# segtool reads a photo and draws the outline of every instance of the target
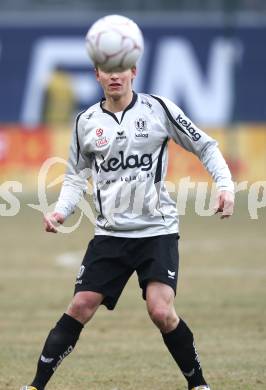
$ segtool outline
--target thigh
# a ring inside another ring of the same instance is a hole
[[[90,242],[78,274],[77,276],[75,288],[75,294],[82,291],[92,291],[103,295],[104,298],[101,303],[105,305],[108,309],[113,310],[127,282],[133,271],[127,266],[124,260],[125,252],[125,239],[108,236],[95,236],[93,240]]]
[[[179,234],[172,234],[152,237],[143,242],[142,258],[137,268],[137,272],[139,280],[139,284],[143,291],[143,298],[146,299],[147,286],[151,282],[159,282],[170,287],[175,295],[177,286],[179,262],[178,244]]]

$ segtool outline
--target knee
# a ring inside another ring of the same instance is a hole
[[[93,306],[91,301],[87,299],[81,298],[74,298],[70,305],[71,310],[76,313],[80,314],[86,312],[88,313],[93,311]]]
[[[94,314],[101,302],[101,299],[93,294],[83,293],[79,293],[74,296],[74,297],[68,308],[67,313],[79,321],[84,324],[90,320]]]
[[[149,309],[149,313],[150,317],[153,322],[161,331],[161,332],[166,333],[171,331],[176,328],[176,327],[178,323],[178,318],[174,310],[172,310],[167,306],[163,306],[155,305],[155,306]]]

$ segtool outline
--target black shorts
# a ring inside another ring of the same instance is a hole
[[[170,234],[151,237],[139,238],[129,238],[99,235],[96,236],[90,241],[76,280],[75,293],[82,291],[91,291],[98,292],[104,295],[104,299],[102,303],[110,310],[114,308],[130,276],[136,271],[138,276],[139,284],[142,289],[144,300],[146,297],[146,288],[149,281],[158,281],[170,286],[176,292],[179,259],[178,250],[178,234]]]

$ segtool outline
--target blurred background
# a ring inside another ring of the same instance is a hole
[[[85,50],[84,37],[91,24],[99,17],[112,13],[119,13],[133,18],[142,28],[145,39],[145,53],[139,66],[139,75],[133,88],[138,91],[163,95],[175,101],[195,123],[216,137],[237,181],[247,180],[251,182],[265,179],[266,175],[266,87],[266,4],[264,0],[154,0],[130,1],[108,0],[96,1],[0,0],[0,181],[17,180],[23,183],[23,192],[36,191],[37,175],[40,165],[50,156],[67,157],[70,130],[76,114],[96,101],[101,97],[101,91],[96,81]],[[173,160],[169,168],[169,179],[175,181],[184,176],[205,180],[209,179],[196,160],[192,160],[188,154],[180,151],[180,158]],[[56,175],[64,169],[57,164]],[[172,144],[169,152],[176,154],[176,150]]]
[[[134,86],[134,90],[165,96],[177,103],[196,124],[217,140],[241,192],[236,196],[236,210],[232,219],[222,221],[216,216],[205,218],[197,214],[208,215],[209,199],[204,203],[192,199],[182,208],[180,250],[181,268],[177,304],[178,311],[191,325],[197,340],[206,374],[214,388],[228,390],[266,390],[265,354],[266,346],[265,265],[266,239],[266,0],[38,0],[0,0],[0,294],[0,331],[1,337],[0,360],[0,389],[17,389],[32,378],[42,342],[71,299],[74,281],[88,240],[93,234],[93,225],[83,218],[79,209],[70,219],[70,226],[80,226],[70,234],[45,234],[42,226],[43,207],[53,207],[64,173],[72,127],[77,113],[98,100],[102,95],[85,50],[84,37],[91,24],[99,17],[116,13],[131,17],[144,30],[145,52],[139,65],[139,73]],[[162,344],[157,331],[148,320],[137,283],[133,277],[113,314],[101,308],[97,317],[97,326],[89,326],[73,358],[68,359],[56,377],[53,388],[57,390],[89,389],[96,390],[156,390],[184,388],[184,382]],[[210,183],[209,177],[195,157],[170,143],[170,161],[167,178],[175,185],[188,176],[193,182],[205,181]],[[82,209],[88,217],[94,213],[84,204]],[[42,179],[38,176],[42,166]]]

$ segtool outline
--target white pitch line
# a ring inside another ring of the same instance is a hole
[[[215,277],[240,277],[238,276],[257,278],[264,278],[266,275],[266,268],[264,267],[259,268],[241,267],[217,267],[214,261],[209,267],[202,267],[199,261],[194,267],[184,267],[182,271],[183,275],[193,276],[208,277],[210,276]],[[80,265],[84,255],[84,252],[80,251],[75,251],[71,252],[66,252],[61,254],[56,257],[56,264],[61,266],[65,268],[76,268]]]
[[[253,268],[241,267],[219,267],[218,269],[214,263],[208,267],[201,267],[201,263],[197,263],[194,267],[182,267],[182,274],[181,279],[183,276],[190,277],[205,278],[214,277],[218,278],[223,277],[227,278],[238,277],[250,279],[262,279],[266,277],[266,270],[265,266]],[[63,279],[66,277],[64,273],[61,274],[52,269],[48,270],[29,269],[27,272],[27,278],[40,279]],[[77,269],[81,263],[82,257],[78,256],[78,252],[73,252],[77,254],[76,257],[70,257],[68,261],[62,260],[65,257],[61,257],[61,259],[57,264],[67,269]],[[0,275],[0,281],[12,279],[22,279],[22,274],[20,269],[2,269]]]
[[[66,252],[61,254],[57,256],[55,260],[57,265],[68,268],[75,268],[80,264],[81,264],[84,254],[84,252],[82,251],[74,251],[72,252]]]
[[[181,237],[179,244],[180,249],[186,251],[198,249],[210,251],[208,250],[214,250],[228,248],[246,248],[250,249],[251,245],[255,247],[266,248],[266,240],[263,238],[253,238],[250,240],[244,240],[243,238],[237,239],[234,238],[232,239],[227,238],[223,240],[214,239],[208,240],[210,239],[194,240],[196,239],[189,240],[185,238],[183,241]]]
[[[195,268],[189,267],[183,269],[182,271],[183,275],[202,277],[202,276],[211,277],[209,276],[216,277],[237,277],[260,278],[264,278],[266,275],[266,268],[262,268],[256,267],[258,268],[232,267],[221,267],[217,268],[214,263],[208,267],[201,267],[199,262]]]

